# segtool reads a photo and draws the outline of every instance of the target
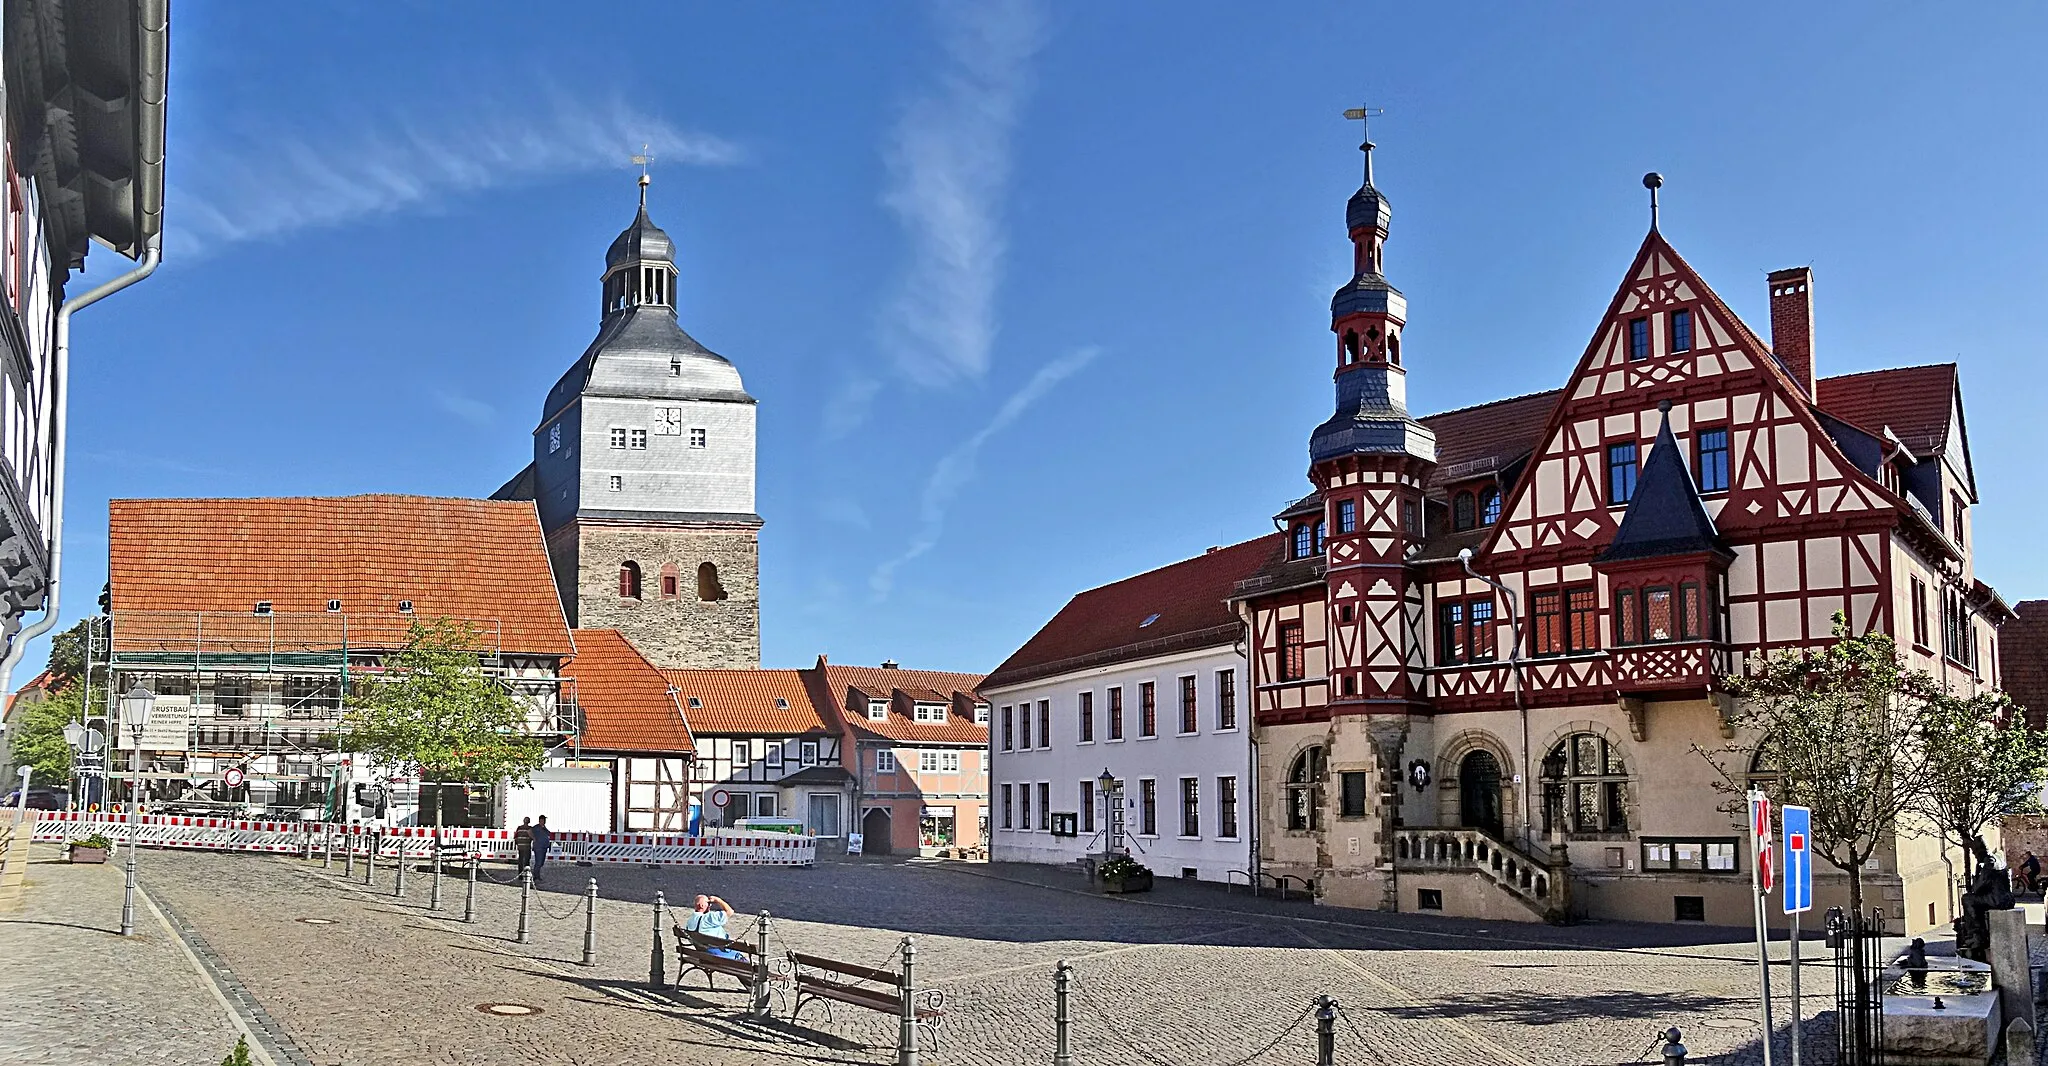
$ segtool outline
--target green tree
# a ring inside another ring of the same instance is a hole
[[[33,767],[31,786],[70,787],[73,752],[63,735],[65,726],[79,719],[83,686],[74,681],[63,688],[48,693],[43,699],[17,703],[13,726],[9,733],[9,753],[13,765]]]
[[[1938,828],[1944,839],[1964,851],[1964,882],[1970,879],[1975,858],[1973,843],[1985,827],[2008,815],[2030,813],[2041,809],[2034,790],[2048,774],[2048,737],[2027,727],[2021,711],[2002,691],[1966,696],[1945,695],[1928,703],[1920,726],[1929,774],[1914,810]]]
[[[406,648],[385,662],[382,672],[354,682],[340,737],[343,749],[368,755],[381,763],[417,773],[426,782],[493,782],[506,778],[523,785],[544,762],[544,746],[529,733],[526,711],[505,687],[481,669],[479,630],[465,623],[444,619],[412,623]],[[436,825],[444,823],[444,803],[435,803]]]
[[[1863,900],[1862,873],[1866,862],[1890,838],[1902,816],[1924,801],[1930,766],[1921,728],[1932,706],[1946,694],[1928,673],[1907,669],[1890,637],[1881,633],[1853,635],[1842,613],[1834,617],[1834,642],[1821,649],[1787,650],[1752,660],[1747,675],[1723,678],[1724,687],[1736,699],[1730,723],[1758,738],[1753,745],[1735,744],[1715,750],[1698,749],[1713,765],[1719,778],[1715,785],[1740,811],[1741,795],[1749,787],[1752,758],[1776,803],[1806,806],[1812,810],[1810,850],[1849,877],[1851,906],[1860,912]]]

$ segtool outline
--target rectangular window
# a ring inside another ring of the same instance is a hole
[[[1156,737],[1156,712],[1155,683],[1147,681],[1139,684],[1140,710],[1140,737]]]
[[[961,754],[957,751],[945,751],[940,753],[941,764],[940,768],[942,772],[957,773],[962,769]]]
[[[1362,817],[1366,815],[1368,776],[1365,772],[1343,772],[1339,774],[1341,791],[1341,803],[1340,814],[1345,817]]]
[[[1636,442],[1611,443],[1606,450],[1606,462],[1609,506],[1624,506],[1632,500],[1637,480],[1638,448]]]
[[[1643,591],[1644,624],[1643,629],[1644,640],[1652,642],[1670,641],[1676,638],[1671,590],[1667,588],[1651,588]]]
[[[1085,691],[1078,694],[1077,729],[1078,742],[1085,743],[1094,742],[1093,691]]]
[[[1279,631],[1279,681],[1301,681],[1305,675],[1305,638],[1303,625],[1300,621],[1282,622]]]
[[[1006,705],[1000,709],[1001,723],[1001,742],[1002,750],[1008,751],[1013,749],[1013,707]]]
[[[1562,654],[1567,650],[1564,635],[1562,593],[1555,589],[1536,592],[1531,596],[1531,653],[1537,655],[1551,655]]]
[[[1703,493],[1723,492],[1729,488],[1729,431],[1725,426],[1700,430],[1697,436],[1697,473],[1699,490]]]
[[[1965,540],[1965,528],[1966,504],[1960,496],[1953,496],[1952,500],[1953,532],[1952,538],[1957,547],[1966,547]]]
[[[1235,703],[1234,670],[1218,670],[1216,674],[1217,698],[1217,729],[1222,730],[1236,729],[1237,724],[1237,711]]]
[[[819,760],[819,746],[817,741],[803,741],[800,745],[800,765],[804,767],[812,767],[817,765]]]
[[[1739,872],[1737,860],[1738,841],[1732,838],[1680,839],[1646,839],[1642,841],[1642,863],[1645,871],[1668,870],[1731,874]]]
[[[1692,347],[1692,315],[1689,309],[1679,309],[1671,313],[1671,341],[1670,350],[1674,353],[1681,353],[1690,351]]]
[[[627,430],[623,427],[610,427],[609,432],[609,440],[611,449],[624,450],[627,446]]]
[[[1017,790],[1021,817],[1018,823],[1018,828],[1027,830],[1031,828],[1032,822],[1032,810],[1030,784],[1019,784]]]
[[[893,751],[886,749],[877,749],[875,753],[875,769],[877,773],[895,774],[897,768],[896,760]]]
[[[1465,605],[1461,602],[1451,602],[1439,605],[1438,646],[1438,660],[1440,665],[1454,665],[1466,662],[1466,646]]]
[[[1042,699],[1038,704],[1038,747],[1043,748],[1050,748],[1050,702]]]
[[[1420,536],[1422,532],[1417,508],[1414,501],[1404,499],[1401,503],[1402,526],[1405,533],[1411,536]]]
[[[1681,583],[1679,601],[1679,634],[1682,639],[1699,639],[1705,630],[1700,621],[1701,602],[1700,589],[1698,583]]]
[[[1443,907],[1443,897],[1441,889],[1417,889],[1417,910],[1441,911]]]
[[[1050,810],[1049,783],[1042,782],[1037,785],[1038,797],[1038,819],[1037,828],[1044,831],[1049,829]]]
[[[1628,358],[1632,361],[1647,359],[1650,354],[1650,340],[1649,321],[1647,317],[1638,317],[1628,321]]]
[[[1914,577],[1911,581],[1912,601],[1912,637],[1914,644],[1924,648],[1928,646],[1927,586],[1919,579]]]
[[[1148,778],[1140,780],[1140,834],[1146,836],[1157,836],[1157,780]]]
[[[1472,600],[1467,606],[1470,631],[1468,643],[1468,653],[1471,661],[1478,662],[1491,661],[1497,656],[1497,644],[1494,628],[1494,602],[1489,598]]]
[[[1217,778],[1218,792],[1218,835],[1227,839],[1234,839],[1239,835],[1238,814],[1237,779],[1234,775]]]
[[[689,448],[700,449],[707,447],[707,430],[702,428],[691,428],[689,432]]]
[[[1200,812],[1199,779],[1191,777],[1180,778],[1182,814],[1181,837],[1200,837]]]
[[[1597,607],[1596,590],[1591,587],[1580,587],[1566,590],[1566,602],[1569,646],[1571,651],[1579,652],[1597,650],[1600,645],[1597,629]]]
[[[1341,535],[1356,532],[1356,504],[1354,500],[1346,499],[1338,501],[1337,508],[1337,517],[1338,531]]]
[[[1094,785],[1092,781],[1082,780],[1079,784],[1078,792],[1079,800],[1079,830],[1083,833],[1093,833],[1095,828],[1094,795]]]
[[[765,766],[771,768],[778,768],[782,766],[784,761],[784,750],[780,741],[766,741],[763,760]]]
[[[1001,827],[1005,829],[1014,828],[1013,785],[1005,783],[1000,786],[1001,808]]]
[[[608,490],[614,492],[618,492],[623,490],[623,479],[622,475],[611,475],[608,479]]]
[[[1124,738],[1123,717],[1123,690],[1121,686],[1109,688],[1108,721],[1108,740],[1119,741]]]
[[[629,431],[629,447],[634,450],[643,450],[647,449],[648,433],[645,428],[634,428]]]
[[[1198,732],[1197,679],[1194,675],[1180,677],[1180,734],[1192,734]]]
[[[1637,612],[1635,592],[1631,590],[1623,589],[1615,592],[1614,605],[1615,637],[1617,645],[1633,645],[1640,642],[1639,619]]]
[[[938,751],[933,750],[924,750],[919,752],[919,773],[936,773],[940,771],[941,765]]]

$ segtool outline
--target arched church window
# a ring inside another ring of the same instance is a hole
[[[716,566],[712,562],[706,561],[699,565],[697,578],[699,599],[705,601],[715,601],[727,598],[727,593],[720,583]]]
[[[1453,506],[1454,518],[1454,529],[1461,531],[1473,528],[1475,521],[1475,498],[1471,492],[1460,492],[1455,495]]]
[[[1325,775],[1325,753],[1321,746],[1312,746],[1301,753],[1291,765],[1287,779],[1287,828],[1293,830],[1314,830],[1320,828],[1320,810],[1322,803],[1322,782]]]
[[[1397,366],[1401,365],[1400,352],[1400,345],[1398,334],[1390,333],[1387,339],[1388,357],[1391,364]]]
[[[1544,784],[1546,830],[1559,829],[1572,833],[1627,832],[1628,775],[1620,753],[1601,735],[1588,732],[1571,734],[1559,742],[1541,764]]]
[[[1480,513],[1481,523],[1489,526],[1495,524],[1499,519],[1501,507],[1501,498],[1499,490],[1494,488],[1489,488],[1482,491],[1480,495]]]
[[[619,575],[619,594],[621,598],[637,599],[641,598],[641,570],[637,563],[629,560],[621,564]]]

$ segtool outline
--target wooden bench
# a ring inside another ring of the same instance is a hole
[[[814,955],[792,952],[787,957],[796,995],[789,1019],[794,1023],[807,1003],[823,1001],[826,1005],[828,1023],[831,1018],[831,1004],[838,1003],[901,1018],[906,996],[913,1002],[915,1022],[936,1040],[938,1026],[944,1019],[943,992],[934,988],[922,992],[906,987],[900,972],[853,964]]]
[[[707,990],[717,991],[715,977],[721,974],[733,977],[740,982],[743,990],[754,991],[758,982],[764,979],[765,969],[755,948],[740,942],[705,936],[676,924],[674,930],[679,967],[674,988],[682,988],[685,973],[694,969],[706,974]],[[718,950],[734,952],[738,958],[717,954]]]

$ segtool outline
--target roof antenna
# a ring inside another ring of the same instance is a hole
[[[650,151],[648,143],[643,143],[641,152],[630,157],[631,163],[641,166],[642,172],[638,180],[640,209],[644,212],[647,200],[647,191],[651,181],[649,173],[649,167],[654,158]]]
[[[1654,232],[1658,227],[1658,216],[1659,212],[1658,197],[1658,190],[1663,183],[1662,175],[1653,171],[1644,175],[1642,182],[1643,186],[1650,191],[1651,228]]]
[[[1383,108],[1359,107],[1345,110],[1344,117],[1348,120],[1356,120],[1361,122],[1362,143],[1359,148],[1364,155],[1364,184],[1371,187],[1373,179],[1371,151],[1375,146],[1369,139],[1369,116],[1385,114]]]

